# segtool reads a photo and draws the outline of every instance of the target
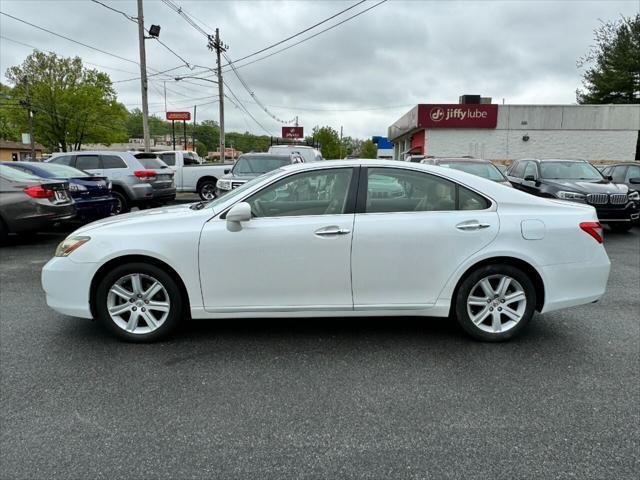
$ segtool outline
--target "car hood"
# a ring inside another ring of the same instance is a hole
[[[186,217],[189,218],[194,216],[198,212],[189,208],[191,204],[184,204],[175,206],[156,208],[138,211],[126,214],[108,217],[88,224],[80,228],[73,233],[75,235],[80,235],[100,229],[111,227],[125,227],[136,226],[144,224],[166,222],[178,218]]]
[[[557,188],[560,190],[567,190],[585,194],[594,193],[628,193],[629,188],[623,184],[615,184],[605,180],[601,181],[561,180],[543,180],[543,183]]]

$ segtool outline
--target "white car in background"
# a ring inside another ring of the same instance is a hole
[[[274,155],[287,155],[298,154],[302,156],[305,162],[315,162],[324,160],[321,153],[318,149],[305,145],[288,144],[286,145],[272,145],[267,152]]]
[[[210,202],[144,211],[94,222],[75,231],[58,246],[55,256],[43,267],[42,280],[48,305],[62,314],[97,319],[117,336],[134,342],[161,339],[187,318],[363,316],[456,316],[462,327],[477,340],[504,341],[522,330],[536,311],[543,313],[596,301],[604,294],[611,265],[602,244],[602,230],[593,207],[536,197],[458,170],[405,162],[373,160],[336,161],[291,165],[269,172]]]

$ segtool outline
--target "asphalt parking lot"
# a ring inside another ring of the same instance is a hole
[[[606,247],[613,265],[606,296],[599,303],[535,317],[524,334],[507,344],[486,344],[470,341],[455,324],[441,318],[192,321],[171,341],[149,345],[126,344],[111,338],[93,322],[62,316],[48,309],[39,283],[40,270],[66,232],[60,231],[15,240],[0,250],[0,477],[29,479],[74,478],[376,478],[636,478],[640,469],[639,353],[640,349],[640,228],[628,234],[606,233]]]

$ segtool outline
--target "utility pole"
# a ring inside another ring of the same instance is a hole
[[[193,130],[192,137],[193,151],[196,152],[196,121],[197,105],[194,105],[193,112],[193,122],[192,126]]]
[[[144,149],[145,153],[150,151],[150,137],[148,117],[149,113],[148,108],[148,100],[147,96],[148,92],[148,86],[146,66],[145,35],[143,9],[143,0],[137,0],[138,17],[137,18],[138,25],[139,47],[140,60],[141,82],[142,103],[143,125]]]
[[[31,108],[31,99],[30,99],[28,83],[27,79],[25,77],[25,97],[26,95],[25,105],[27,109],[27,113],[29,133],[29,140],[30,144],[31,156],[30,160],[34,162],[36,158],[35,151],[35,145],[33,133],[33,112]]]
[[[219,137],[220,160],[224,162],[225,158],[224,156],[225,142],[224,113],[224,94],[221,64],[221,53],[226,51],[228,47],[220,42],[219,30],[217,27],[214,39],[209,36],[208,49],[216,51],[217,63],[218,94],[219,96],[219,112],[220,116],[219,119],[220,139]]]

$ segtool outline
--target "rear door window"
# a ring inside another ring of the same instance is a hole
[[[120,157],[115,155],[102,155],[103,169],[108,169],[127,168],[126,162]]]
[[[161,153],[159,155],[163,162],[169,166],[175,166],[175,153]]]
[[[83,170],[96,170],[101,169],[100,163],[100,159],[98,155],[78,155],[76,159],[76,168]]]

